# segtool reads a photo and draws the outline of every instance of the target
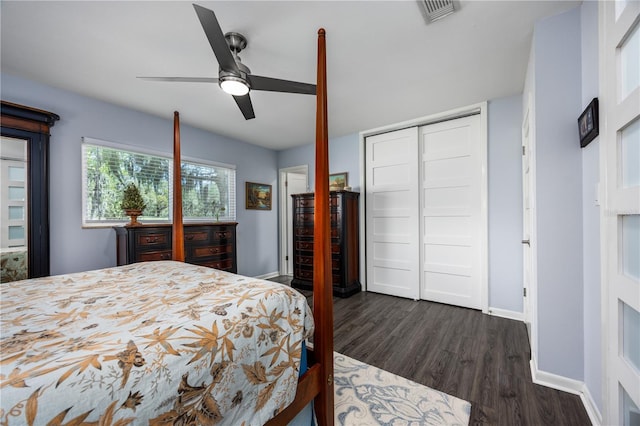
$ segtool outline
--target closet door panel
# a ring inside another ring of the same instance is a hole
[[[482,171],[480,131],[480,115],[475,115],[426,126],[420,127],[421,207],[421,298],[434,301],[477,309],[481,309],[482,269],[482,200],[481,193]]]
[[[419,299],[419,244],[418,163],[416,154],[418,147],[418,133],[416,127],[373,136],[366,138],[366,169],[367,277],[367,290],[396,296]]]

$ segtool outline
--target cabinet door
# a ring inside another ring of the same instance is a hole
[[[2,252],[11,251],[8,255],[2,254],[2,272],[0,282],[7,282],[19,279],[42,277],[50,275],[49,202],[49,130],[59,118],[56,114],[2,101],[1,108],[1,117],[0,168],[3,172],[0,188],[0,205],[2,209]],[[19,158],[13,158],[17,153]]]

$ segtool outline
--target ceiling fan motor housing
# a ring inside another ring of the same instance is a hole
[[[247,77],[250,73],[250,69],[240,61],[240,58],[236,56],[236,62],[239,72],[229,71],[219,68],[219,77],[218,82],[220,87],[222,88],[223,83],[227,81],[237,81],[242,83],[251,89],[250,81]]]
[[[225,35],[225,39],[232,53],[239,72],[231,70],[224,70],[219,67],[219,84],[222,89],[225,82],[234,81],[244,84],[247,88],[251,89],[251,85],[247,76],[251,74],[250,69],[242,63],[238,53],[244,49],[247,45],[246,37],[239,33],[233,32],[227,32]]]

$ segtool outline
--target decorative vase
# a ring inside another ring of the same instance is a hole
[[[130,217],[130,222],[126,225],[129,226],[138,226],[142,224],[136,219],[142,214],[142,209],[126,209],[125,211],[126,215]]]

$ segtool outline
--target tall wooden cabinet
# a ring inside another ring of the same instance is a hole
[[[0,275],[0,281],[5,282],[23,279],[50,276],[50,263],[49,206],[50,192],[49,177],[50,173],[49,154],[50,130],[60,118],[57,114],[1,100],[0,113],[1,134],[3,138],[3,153],[0,162],[2,188],[0,197],[2,233],[7,233],[7,238],[24,240],[24,249],[17,248],[23,244],[12,241],[13,251],[1,255],[2,271]],[[26,162],[16,161],[5,146],[9,139],[23,143],[26,151]],[[11,199],[9,187],[17,184],[25,191],[24,195]],[[24,176],[20,177],[18,182],[12,183],[10,168],[24,170]],[[9,211],[13,207],[19,208],[21,220],[10,216]],[[22,237],[9,237],[9,226],[15,228]],[[3,248],[7,248],[8,244],[3,244]],[[14,163],[23,163],[18,166]]]
[[[330,197],[332,272],[333,292],[334,296],[345,297],[351,296],[361,290],[359,262],[359,193],[348,191],[330,191]],[[305,289],[309,290],[313,289],[313,239],[314,217],[314,193],[292,194],[294,211],[293,218],[293,247],[294,277],[291,284],[294,288]]]
[[[236,234],[237,222],[227,223],[194,223],[184,224],[184,236],[185,262],[237,273]],[[147,225],[115,227],[117,242],[117,266],[143,261],[162,260],[172,260],[172,229],[171,224],[145,224]]]

